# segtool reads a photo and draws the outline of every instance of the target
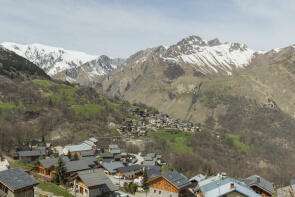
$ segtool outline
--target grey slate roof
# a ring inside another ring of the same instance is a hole
[[[86,152],[82,152],[80,153],[82,157],[86,157],[93,156],[95,155],[93,151],[84,151]]]
[[[80,160],[72,161],[67,162],[65,166],[66,166],[66,172],[68,173],[72,172],[76,172],[84,170],[87,170],[92,168],[91,166],[96,164],[91,160],[83,159]]]
[[[58,159],[60,158],[47,158],[49,159],[45,159],[39,160],[39,163],[46,169],[48,169],[53,166],[57,166],[58,164]],[[63,155],[62,159],[64,163],[68,162],[70,161],[68,157],[64,156]]]
[[[45,150],[41,150],[37,149],[38,150],[26,151],[19,151],[18,153],[20,157],[25,157],[40,156],[45,155]]]
[[[111,153],[102,153],[100,156],[103,158],[109,157],[107,158],[113,158],[114,155]]]
[[[0,172],[0,182],[7,186],[10,189],[14,191],[17,190],[27,187],[32,186],[39,184],[39,182],[37,181],[32,177],[28,174],[18,168],[13,168],[11,169],[10,169],[3,171]]]
[[[107,171],[111,173],[115,173],[118,168],[124,167],[123,163],[121,162],[112,162],[106,163],[108,162],[104,162],[101,164],[103,168],[107,170]]]
[[[147,172],[148,179],[150,179],[161,175],[161,167],[159,166],[144,166],[144,167]]]
[[[102,191],[104,192],[115,191],[119,189],[117,188],[105,174],[102,169],[95,169],[93,170],[89,170],[78,172],[78,176],[83,182],[85,184],[89,187],[100,185],[103,185],[103,187]]]
[[[178,171],[174,171],[167,174],[163,175],[162,176],[172,184],[179,189],[183,188],[192,184],[191,183],[183,174],[176,172]]]
[[[135,171],[144,169],[143,168],[143,166],[139,165],[136,164],[136,165],[127,166],[118,168],[117,171],[122,172],[120,173]]]
[[[253,175],[251,176],[244,180],[244,181],[248,186],[255,185],[256,185],[270,193],[273,194],[275,193],[273,186],[270,182],[257,175]]]

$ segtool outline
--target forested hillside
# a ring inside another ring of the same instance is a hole
[[[117,123],[129,116],[129,110],[132,106],[125,102],[119,100],[107,98],[96,93],[93,89],[86,87],[82,87],[59,81],[54,81],[39,68],[30,62],[15,54],[6,50],[0,49],[0,123],[1,149],[6,152],[14,151],[15,146],[23,145],[30,140],[39,139],[43,136],[48,140],[57,140],[63,143],[69,143],[78,141],[92,135],[96,136],[119,135],[115,131],[108,128],[108,123],[111,122]]]

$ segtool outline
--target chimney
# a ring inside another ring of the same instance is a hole
[[[230,185],[230,189],[234,189],[235,188],[234,183],[231,183]]]
[[[257,176],[257,183],[260,183],[260,178],[261,177]]]

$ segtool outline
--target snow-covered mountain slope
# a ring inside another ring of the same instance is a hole
[[[83,52],[68,50],[61,48],[53,47],[40,44],[36,44],[24,45],[15,43],[7,42],[1,43],[2,47],[14,52],[19,55],[27,59],[35,64],[41,68],[49,75],[54,78],[65,80],[72,82],[78,82],[83,84],[87,84],[91,81],[96,80],[96,78],[104,75],[114,69],[119,65],[120,61],[114,60],[104,55],[101,56],[97,55],[90,55]]]
[[[235,43],[221,43],[218,39],[214,39],[209,41],[204,40],[197,36],[190,36],[185,38],[176,44],[171,46],[168,48],[164,58],[170,60],[174,60],[180,63],[189,64],[195,67],[196,69],[205,74],[208,73],[218,73],[219,71],[223,71],[229,74],[236,69],[243,68],[250,64],[255,52],[247,47],[245,44]]]

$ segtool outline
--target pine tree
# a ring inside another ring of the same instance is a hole
[[[148,181],[147,171],[145,168],[144,170],[142,182],[143,189],[146,190],[148,189],[148,185],[147,181]]]
[[[56,178],[57,180],[55,181],[59,184],[65,184],[66,172],[66,168],[65,164],[60,156],[58,160],[58,165],[56,169],[56,173],[57,177]]]

